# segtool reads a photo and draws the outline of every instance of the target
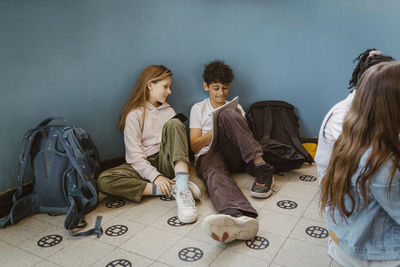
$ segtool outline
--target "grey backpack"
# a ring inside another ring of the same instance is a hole
[[[47,213],[66,214],[64,226],[72,236],[82,236],[94,234],[100,237],[102,233],[101,225],[101,216],[97,216],[95,228],[84,232],[77,233],[74,229],[84,228],[87,224],[84,218],[85,214],[96,208],[98,201],[98,192],[96,180],[100,172],[99,154],[89,135],[82,129],[74,126],[66,120],[61,118],[48,118],[43,121],[34,129],[28,131],[23,138],[20,150],[17,191],[13,196],[13,206],[9,215],[5,218],[0,220],[0,228],[15,224],[24,218],[37,213]],[[34,177],[33,181],[34,185],[33,192],[24,196],[23,189],[24,180],[29,160],[31,164]],[[52,124],[57,121],[57,124]]]

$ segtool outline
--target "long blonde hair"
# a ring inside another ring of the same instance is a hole
[[[118,125],[119,129],[123,132],[124,131],[126,119],[128,114],[133,110],[140,107],[143,107],[141,131],[143,131],[144,124],[145,118],[145,108],[146,102],[149,98],[148,83],[156,83],[167,78],[172,76],[172,73],[169,69],[162,65],[151,65],[143,69],[132,91],[130,96],[124,105],[121,112]]]
[[[389,195],[394,174],[399,163],[400,151],[399,135],[400,131],[400,62],[385,62],[372,67],[363,74],[357,86],[357,90],[351,107],[344,120],[342,133],[337,140],[334,145],[327,171],[321,183],[321,195],[320,199],[321,211],[327,206],[331,207],[331,216],[335,222],[334,210],[337,206],[339,212],[342,217],[350,217],[356,209],[360,209],[359,203],[356,207],[355,196],[360,204],[360,196],[364,201],[364,207],[368,207],[369,199],[369,187],[375,173],[389,160],[393,158],[394,163],[386,187],[387,192]],[[372,149],[356,182],[356,196],[351,195],[351,179],[358,168],[361,157],[368,148]],[[347,194],[352,204],[348,210],[345,206],[345,198]]]

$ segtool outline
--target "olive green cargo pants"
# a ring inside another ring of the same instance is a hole
[[[174,163],[177,161],[189,162],[188,151],[188,140],[184,124],[179,119],[171,119],[164,124],[162,132],[162,138],[159,152],[148,157],[147,160],[164,176],[173,179],[175,175],[174,168]],[[128,164],[124,163],[122,165],[106,170],[99,175],[98,180],[98,186],[100,191],[104,193],[116,196],[120,196],[137,202],[140,202],[142,198],[144,189],[149,181],[145,180]]]

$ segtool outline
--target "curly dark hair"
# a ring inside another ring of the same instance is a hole
[[[233,80],[234,79],[234,75],[232,69],[226,64],[221,60],[214,60],[206,65],[203,74],[203,78],[207,85],[207,86],[211,84],[211,83],[215,83],[230,84]]]
[[[357,57],[353,60],[353,63],[357,61],[359,62],[353,71],[352,76],[349,82],[349,86],[348,89],[350,89],[354,87],[356,87],[358,81],[362,75],[366,70],[374,65],[375,65],[382,62],[394,61],[394,60],[391,56],[379,55],[375,55],[369,56],[370,51],[378,50],[374,48],[372,49],[368,49],[363,52]]]

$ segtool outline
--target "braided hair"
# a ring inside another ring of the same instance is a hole
[[[372,66],[382,62],[393,61],[395,60],[390,56],[386,56],[381,54],[379,50],[378,50],[374,48],[372,49],[368,49],[366,50],[353,60],[353,64],[357,61],[359,62],[353,71],[352,76],[349,82],[349,86],[348,89],[350,89],[354,87],[356,87],[357,83],[361,76],[366,70]],[[371,51],[379,51],[379,53],[375,53],[371,55],[370,54]]]

